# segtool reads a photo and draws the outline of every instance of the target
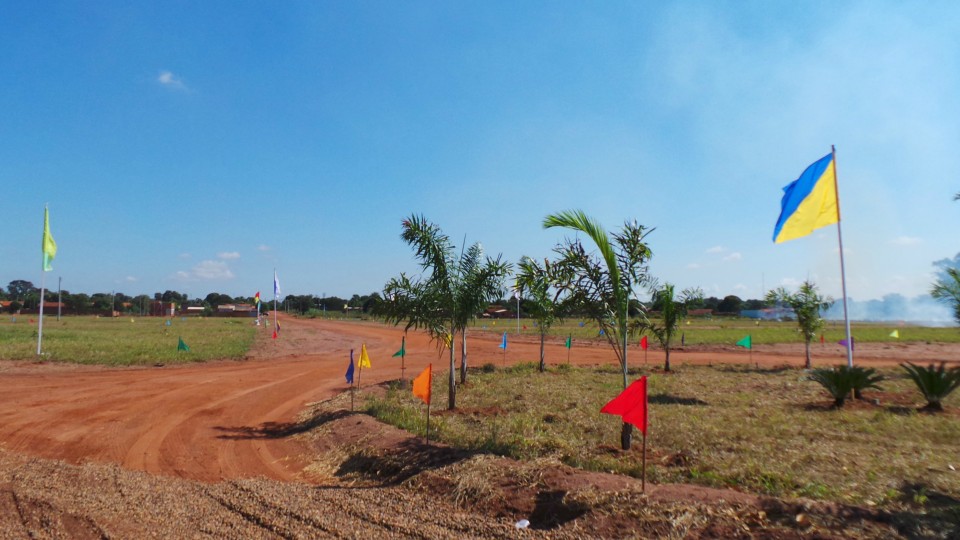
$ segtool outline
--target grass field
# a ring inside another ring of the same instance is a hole
[[[55,317],[45,316],[44,321],[42,351],[44,360],[121,366],[189,362],[243,357],[253,343],[256,328],[249,319],[224,318],[184,318],[132,317],[108,318],[86,317],[63,317],[58,322]],[[19,316],[15,317],[5,316],[0,321],[0,360],[37,360],[37,325],[35,316]],[[178,351],[179,337],[191,348],[188,352]]]
[[[753,319],[725,318],[692,319],[682,325],[676,340],[678,345],[681,332],[687,345],[710,344],[720,344],[733,345],[747,335],[751,335],[753,344],[792,343],[803,343],[796,321],[762,321],[758,323]],[[960,343],[960,327],[929,327],[895,323],[870,323],[854,322],[852,326],[852,333],[855,339],[862,342],[904,342],[911,341],[951,343]],[[569,335],[576,339],[599,339],[597,324],[590,320],[568,319],[552,326],[547,335],[557,338],[565,338]],[[517,319],[478,319],[471,326],[471,331],[502,332],[507,331],[513,335],[517,328]],[[824,340],[829,343],[834,343],[845,337],[844,322],[830,321],[824,331]],[[540,335],[534,319],[520,319],[521,333],[527,335]],[[895,329],[900,337],[890,336]]]
[[[630,378],[649,374],[650,424],[649,428],[647,478],[655,482],[692,483],[784,497],[803,497],[936,515],[960,524],[960,454],[956,451],[960,433],[959,395],[953,394],[946,402],[948,413],[933,415],[916,411],[923,397],[899,369],[886,369],[882,392],[866,392],[867,399],[880,399],[880,405],[859,401],[842,410],[829,409],[830,397],[800,369],[755,370],[744,367],[685,366],[676,372],[635,371]],[[455,446],[524,459],[551,457],[578,468],[639,476],[641,471],[641,437],[636,433],[632,452],[619,451],[620,418],[598,413],[603,404],[623,390],[616,368],[571,368],[565,365],[539,374],[532,363],[504,369],[487,366],[474,372],[468,385],[459,391],[457,413],[444,412],[445,400],[437,398],[431,428],[439,439]],[[423,403],[395,384],[383,399],[370,398],[367,410],[378,418],[413,432],[424,433]],[[446,396],[445,375],[434,377],[433,396]]]

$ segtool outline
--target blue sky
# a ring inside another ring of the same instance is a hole
[[[653,274],[682,287],[701,286],[707,295],[760,297],[765,289],[813,278],[830,295],[841,295],[835,226],[782,245],[770,241],[783,187],[836,144],[849,296],[860,301],[895,293],[911,297],[928,291],[936,261],[959,252],[960,203],[951,200],[960,189],[960,5],[950,2],[266,2],[141,2],[8,3],[0,20],[0,173],[6,231],[0,238],[0,285],[18,278],[40,283],[40,235],[46,202],[59,252],[47,280],[62,276],[64,289],[87,293],[116,290],[132,295],[172,289],[198,297],[214,291],[235,295],[268,294],[276,267],[284,293],[344,295],[377,291],[395,274],[418,271],[410,250],[399,238],[401,219],[421,212],[459,243],[476,241],[509,260],[547,256],[565,233],[540,227],[549,212],[579,207],[612,230],[627,218],[652,227]]]

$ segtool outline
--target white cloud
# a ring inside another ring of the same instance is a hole
[[[240,258],[240,253],[235,251],[233,252],[221,252],[217,254],[217,258],[225,260],[235,260]]]
[[[734,252],[724,257],[723,258],[724,261],[737,261],[742,259],[742,256],[740,252]]]
[[[697,263],[690,263],[685,267],[688,269],[696,269],[700,268],[700,265]]]
[[[136,277],[132,276],[126,276],[124,280],[127,282],[135,282],[139,280]]]
[[[271,247],[264,244],[262,244],[258,246],[257,249],[262,252],[270,251],[271,249]]]
[[[180,271],[176,272],[174,279],[181,281],[195,281],[226,280],[233,279],[235,276],[226,263],[221,261],[207,260],[203,260],[188,271]]]
[[[897,246],[910,246],[917,245],[922,243],[922,239],[917,237],[912,237],[904,235],[897,237],[890,240],[890,244]]]
[[[710,248],[706,250],[707,255],[708,254],[716,254],[721,253],[725,251],[724,247],[718,245]]]
[[[186,90],[187,88],[181,79],[169,71],[164,70],[160,72],[159,76],[157,78],[157,82],[166,87],[178,90]]]
[[[191,254],[189,253],[182,253],[178,255],[178,259],[179,258],[183,260],[186,260],[191,258]]]
[[[734,286],[734,290],[737,291],[744,292],[748,290],[748,287],[741,283],[739,283]]]

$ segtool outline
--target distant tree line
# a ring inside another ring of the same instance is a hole
[[[218,306],[228,304],[254,304],[254,296],[233,296],[212,291],[203,298],[190,298],[188,294],[170,290],[149,295],[143,294],[132,296],[119,292],[77,293],[62,289],[60,296],[65,313],[81,315],[106,314],[113,312],[132,315],[149,314],[151,302],[167,302],[176,304],[179,310],[185,307],[202,307],[207,314],[215,312]],[[325,311],[338,312],[354,309],[368,314],[381,299],[379,292],[366,295],[355,294],[349,299],[332,296],[323,297],[311,295],[288,295],[278,300],[277,306],[278,310],[304,314],[312,311],[321,313]],[[12,280],[5,289],[0,288],[0,300],[11,302],[4,310],[14,314],[20,310],[33,311],[38,309],[40,301],[40,289],[27,280]],[[57,302],[58,290],[45,289],[44,294],[45,302]],[[261,296],[265,311],[273,308],[272,300]]]
[[[744,300],[734,295],[728,295],[721,299],[716,297],[694,298],[687,307],[691,310],[708,309],[714,314],[722,315],[724,314],[737,315],[744,310],[757,310],[766,308],[772,305],[764,299],[752,299]],[[663,310],[663,298],[655,295],[647,304],[647,311],[659,312]],[[509,295],[499,299],[495,303],[505,307],[516,313],[517,300]],[[631,317],[638,315],[643,308],[643,304],[638,299],[631,299],[629,309]],[[529,299],[523,297],[520,301],[520,313],[522,317],[530,313],[532,306]],[[581,315],[575,306],[568,305],[563,313],[565,317]]]

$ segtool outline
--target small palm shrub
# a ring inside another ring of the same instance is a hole
[[[839,366],[832,368],[818,368],[811,371],[810,379],[821,384],[834,399],[834,407],[838,408],[843,406],[847,397],[854,391],[858,396],[861,391],[870,388],[879,389],[878,383],[883,380],[883,376],[879,374],[872,368]]]
[[[932,363],[926,368],[909,363],[900,365],[915,383],[927,401],[926,409],[936,411],[943,411],[942,400],[958,387],[960,387],[960,367],[954,367],[948,370],[945,366],[946,362],[941,362],[938,369]]]

